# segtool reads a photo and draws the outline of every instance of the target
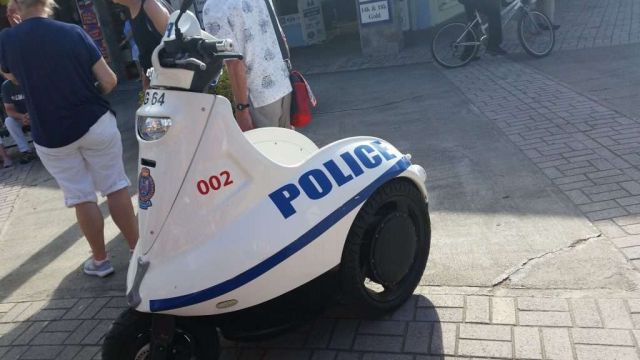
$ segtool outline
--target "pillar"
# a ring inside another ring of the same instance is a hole
[[[368,56],[389,55],[396,54],[402,51],[404,47],[404,39],[403,35],[401,15],[398,11],[394,11],[398,8],[396,0],[354,0],[357,2],[361,47],[363,55]]]

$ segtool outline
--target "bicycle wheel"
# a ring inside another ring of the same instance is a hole
[[[466,31],[467,25],[463,23],[450,23],[443,26],[438,30],[433,39],[431,49],[433,59],[440,65],[450,69],[464,66],[470,62],[476,54],[478,50],[478,42],[477,37],[472,28]]]
[[[537,11],[524,12],[519,22],[518,29],[518,34],[519,40],[524,50],[533,57],[537,58],[541,58],[549,55],[555,46],[555,32],[551,23],[547,16]]]

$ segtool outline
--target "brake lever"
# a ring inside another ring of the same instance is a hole
[[[217,58],[224,60],[226,59],[230,59],[243,60],[243,55],[235,53],[225,52],[219,52],[221,53],[216,53],[214,56]]]
[[[207,65],[204,63],[196,59],[192,58],[186,58],[188,59],[180,60],[175,60],[175,63],[179,65],[188,65],[186,64],[194,65],[198,66],[203,71],[207,69]]]

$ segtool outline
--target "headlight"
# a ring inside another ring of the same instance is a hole
[[[138,120],[138,133],[140,137],[144,140],[148,141],[152,141],[157,140],[163,137],[168,131],[171,125],[171,118],[148,117],[144,116],[139,116],[137,122]]]

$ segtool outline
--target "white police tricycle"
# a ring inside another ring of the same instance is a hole
[[[139,206],[140,239],[130,263],[127,282],[127,299],[130,307],[112,324],[103,343],[102,358],[106,360],[153,359],[218,359],[220,331],[229,340],[250,341],[276,336],[316,314],[336,296],[371,312],[382,313],[397,309],[412,295],[424,272],[431,244],[425,170],[384,140],[368,137],[346,138],[319,149],[310,139],[294,131],[280,128],[262,128],[243,133],[235,121],[228,99],[204,91],[221,72],[224,59],[242,59],[228,40],[219,40],[202,31],[195,16],[186,10],[192,1],[185,0],[180,11],[173,14],[163,41],[153,54],[152,86],[137,113],[137,135],[140,149]]]

